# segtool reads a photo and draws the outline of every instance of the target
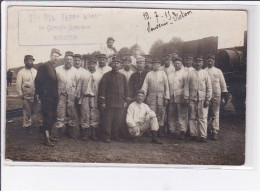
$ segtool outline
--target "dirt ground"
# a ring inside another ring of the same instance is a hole
[[[244,163],[245,141],[245,124],[243,120],[236,118],[233,114],[229,113],[221,120],[219,137],[218,141],[209,141],[206,143],[195,142],[190,140],[179,140],[172,137],[162,138],[163,145],[150,144],[150,137],[142,137],[136,144],[127,139],[125,142],[112,142],[108,144],[101,141],[96,142],[92,141],[86,142],[78,139],[74,140],[64,137],[56,143],[55,147],[51,148],[46,147],[41,143],[38,132],[38,128],[34,125],[33,130],[33,134],[27,135],[22,127],[22,118],[17,118],[7,121],[6,138],[6,158],[15,161],[70,162],[103,163],[116,163],[171,164],[196,164],[219,165],[241,165]]]
[[[245,121],[235,116],[234,111],[225,111],[222,115],[220,123],[219,141],[209,141],[206,143],[195,142],[190,140],[179,140],[172,137],[168,137],[160,139],[163,143],[162,145],[150,144],[150,137],[141,137],[136,144],[129,140],[122,142],[112,142],[108,144],[101,141],[96,142],[92,141],[86,142],[78,139],[74,140],[64,137],[56,143],[55,147],[49,148],[43,145],[40,139],[36,122],[33,123],[33,134],[27,135],[22,127],[22,117],[7,120],[6,125],[6,158],[15,161],[58,162],[74,162],[97,163],[120,163],[163,164],[195,164],[218,165],[243,165],[245,156]],[[21,107],[21,100],[15,97],[15,84],[8,88],[9,96],[7,99],[7,110]],[[225,109],[232,110],[232,106],[229,102]]]

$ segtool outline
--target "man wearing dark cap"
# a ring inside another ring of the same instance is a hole
[[[113,45],[115,41],[113,37],[108,37],[107,39],[107,43],[106,41],[107,45],[106,46],[102,48],[101,52],[102,54],[106,54],[108,62],[109,65],[112,60],[112,57],[117,54],[117,51],[115,47],[113,47]]]
[[[174,49],[172,49],[172,51],[171,55],[172,59],[179,57],[179,53],[178,50]]]
[[[147,73],[147,72],[144,71],[145,60],[144,57],[139,57],[137,60],[137,65],[136,63],[137,71],[131,75],[129,82],[130,97],[133,99],[136,97],[137,93],[137,91],[141,89],[145,78]]]
[[[170,54],[168,54],[164,56],[164,64],[163,69],[167,76],[168,77],[170,73],[174,72],[175,70],[175,69],[172,62],[172,58]]]
[[[40,103],[35,93],[35,88],[34,83],[37,72],[37,70],[33,68],[33,64],[35,60],[32,55],[27,55],[24,57],[24,61],[25,67],[18,72],[17,77],[16,84],[16,88],[18,95],[22,100],[23,104],[23,126],[26,130],[27,133],[32,133],[31,124],[32,124],[31,111],[31,110],[33,106],[36,114],[36,120],[39,124],[40,128],[42,127],[42,117],[39,115],[40,111]]]
[[[59,97],[57,111],[57,121],[56,126],[58,129],[59,137],[61,138],[63,134],[63,130],[65,125],[67,124],[68,128],[66,127],[68,130],[69,137],[75,139],[75,128],[77,125],[77,115],[75,105],[75,100],[77,88],[77,71],[73,65],[73,56],[74,56],[73,52],[69,51],[68,50],[65,54],[64,60],[65,64],[60,66],[56,67],[57,78],[58,84],[58,91]]]
[[[157,132],[159,128],[159,126],[155,112],[151,110],[147,104],[143,103],[144,99],[145,99],[145,95],[144,91],[140,90],[138,90],[136,96],[135,102],[131,103],[128,108],[127,111],[126,121],[128,129],[130,134],[136,142],[136,137],[140,137],[143,134],[149,129],[151,130],[152,138],[152,143],[160,144],[162,143],[157,140]]]
[[[184,70],[188,73],[193,69],[193,55],[191,54],[187,54],[187,56],[186,54],[184,58],[185,62],[185,66]]]
[[[167,76],[165,72],[160,70],[162,64],[160,60],[155,59],[153,62],[153,71],[150,72],[146,75],[142,88],[146,95],[146,102],[151,109],[156,113],[158,119],[159,125],[160,126],[158,136],[161,137],[165,137],[164,133],[165,113],[165,108],[168,104],[170,99],[169,92],[169,85]]]
[[[190,130],[190,134],[195,140],[199,138],[201,142],[206,142],[207,134],[207,122],[209,102],[210,102],[212,95],[212,87],[210,78],[207,72],[202,69],[203,63],[203,57],[198,55],[195,59],[194,69],[190,71],[185,82],[184,89],[184,99],[186,104],[189,105],[190,111],[190,117],[189,122]]]
[[[151,71],[152,71],[152,61],[149,57],[145,57],[145,64],[144,71],[148,72],[147,73]]]
[[[126,77],[121,73],[119,71],[121,67],[121,60],[117,57],[113,57],[111,64],[112,70],[104,74],[99,85],[99,96],[101,105],[101,109],[104,110],[104,141],[110,144],[111,140],[111,136],[112,126],[113,126],[114,137],[116,141],[122,141],[119,136],[119,128],[121,127],[123,120],[124,107],[126,107],[129,100],[129,89],[127,83]]]
[[[77,72],[76,77],[77,75],[76,84],[76,88],[81,88],[82,86],[83,77],[86,76],[87,72],[86,72],[87,70],[82,67],[82,62],[83,58],[82,55],[78,54],[74,54],[73,59],[74,66]],[[81,95],[81,91],[79,90],[77,90],[76,95],[75,105],[77,114],[78,121],[80,121],[77,123],[80,123],[81,115],[79,100],[82,96]],[[83,138],[83,130],[80,124],[79,127],[79,137],[82,138]]]
[[[112,70],[112,69],[111,67],[107,65],[107,59],[108,61],[106,54],[99,54],[98,57],[98,64],[97,68],[96,68],[98,72],[100,72],[102,76],[106,73]]]
[[[168,115],[169,129],[171,133],[177,135],[180,139],[184,139],[187,131],[188,125],[188,108],[184,102],[184,96],[183,98],[184,89],[184,85],[187,78],[187,74],[188,74],[184,69],[182,62],[182,60],[180,57],[176,57],[173,61],[174,62],[175,70],[174,72],[170,73],[169,78],[170,98],[169,113]]]
[[[120,72],[126,76],[127,82],[129,82],[130,76],[135,72],[131,69],[132,63],[132,61],[130,57],[129,56],[125,56],[124,58],[123,56],[123,69],[120,70],[119,72]]]
[[[54,141],[57,139],[55,139],[50,136],[54,122],[55,124],[57,114],[58,94],[58,88],[57,77],[55,67],[58,63],[58,59],[61,54],[59,50],[55,48],[51,50],[50,61],[47,62],[43,64],[38,68],[37,75],[35,79],[35,91],[38,96],[39,94],[39,96],[41,103],[41,108],[43,119],[43,129],[41,132],[43,133],[45,141],[45,145],[51,147],[55,145],[50,141]]]
[[[82,86],[82,88],[79,88],[81,92],[82,96],[80,100],[81,108],[81,121],[80,119],[81,126],[83,130],[83,137],[82,139],[86,141],[88,140],[88,136],[90,135],[91,139],[95,141],[98,140],[96,136],[96,134],[100,119],[100,113],[98,109],[98,103],[97,105],[98,95],[98,89],[99,83],[102,77],[101,73],[96,70],[97,63],[97,59],[94,57],[90,57],[88,60],[88,69],[86,73],[83,77]]]
[[[228,93],[226,84],[222,71],[214,66],[215,62],[215,55],[211,54],[208,54],[206,58],[207,67],[205,70],[209,75],[211,80],[212,88],[212,97],[210,101],[209,110],[209,117],[208,122],[209,120],[208,127],[209,125],[210,135],[212,140],[216,140],[218,139],[217,135],[219,130],[219,114],[220,106],[221,104],[225,104],[227,99],[228,99]]]

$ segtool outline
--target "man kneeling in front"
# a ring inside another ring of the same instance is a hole
[[[134,141],[148,130],[150,129],[151,131],[152,137],[152,141],[150,142],[157,144],[163,144],[157,140],[157,132],[159,128],[159,126],[156,115],[149,107],[147,104],[143,103],[145,96],[145,94],[143,90],[139,90],[136,95],[136,99],[135,102],[131,103],[128,108],[127,110],[127,114],[126,121],[128,128],[128,130]]]

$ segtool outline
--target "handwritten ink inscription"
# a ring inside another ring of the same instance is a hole
[[[177,11],[169,11],[169,10],[158,13],[160,12],[154,11],[153,13],[143,12],[143,17],[146,22],[147,20],[147,31],[150,33],[161,28],[165,26],[174,24],[174,22],[177,22],[192,14],[192,11],[181,11],[183,10]]]
[[[76,15],[74,10],[19,10],[19,32],[18,36],[20,45],[54,45],[58,44],[62,45],[69,44],[88,44],[87,40],[89,40],[87,36],[89,31],[93,29],[94,24],[102,18],[102,14],[90,10],[89,13],[86,11],[77,11]]]

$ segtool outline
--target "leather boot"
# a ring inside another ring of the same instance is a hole
[[[83,136],[83,129],[81,125],[79,125],[79,138],[80,140]]]
[[[49,137],[50,141],[55,142],[59,141],[58,140],[58,139],[54,137],[51,131],[49,131]]]
[[[73,139],[76,139],[76,137],[74,133],[74,127],[73,126],[69,126],[68,131],[69,129],[69,137]]]
[[[97,141],[98,139],[96,136],[96,128],[92,127],[91,128],[91,138],[93,141]]]
[[[157,131],[151,131],[152,137],[151,143],[160,144],[162,144],[162,142],[158,141],[157,136]]]
[[[49,147],[53,147],[55,145],[51,143],[49,135],[49,131],[47,129],[45,132],[45,145]]]
[[[31,134],[32,134],[31,126],[27,126],[29,127],[26,127],[26,133]]]
[[[86,128],[84,129],[83,127],[83,134],[81,139],[84,141],[88,141],[89,129],[90,128]]]
[[[161,138],[165,137],[164,132],[164,128],[165,127],[161,126],[160,125],[158,133],[158,137]]]
[[[61,139],[63,135],[63,127],[59,128],[58,129],[58,139]]]
[[[213,133],[212,136],[212,140],[217,141],[218,139],[217,133]]]

